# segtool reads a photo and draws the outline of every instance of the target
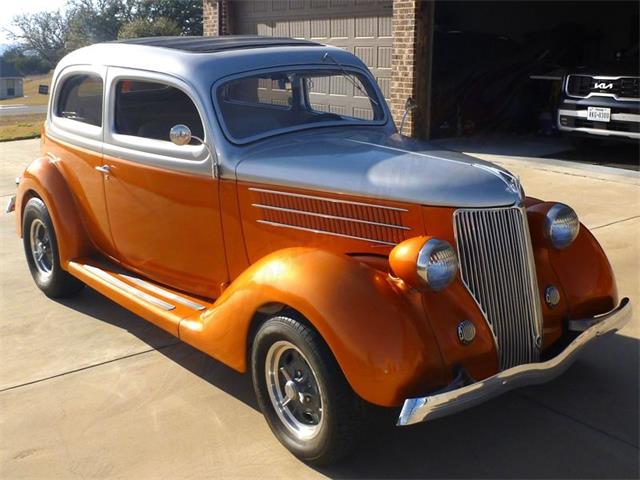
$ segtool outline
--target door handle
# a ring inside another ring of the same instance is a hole
[[[110,167],[107,165],[103,165],[101,166],[96,166],[95,169],[96,170],[102,173],[109,174],[110,172]]]

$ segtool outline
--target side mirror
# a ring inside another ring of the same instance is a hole
[[[418,106],[416,102],[412,97],[408,97],[405,103],[405,107],[403,115],[401,122],[401,125],[399,130],[399,134],[402,135],[403,128],[408,114],[409,113],[417,109]]]
[[[173,126],[170,130],[169,135],[170,141],[176,145],[181,146],[186,145],[190,143],[192,138],[192,134],[190,128],[183,124],[178,124]]]
[[[183,124],[177,124],[170,129],[169,136],[171,142],[176,145],[181,146],[188,145],[192,139],[197,141],[204,147],[208,154],[212,159],[212,173],[215,178],[219,176],[219,166],[215,156],[207,143],[201,138],[192,134],[190,128]]]
[[[412,97],[408,97],[405,103],[405,111],[410,112],[416,110],[418,106],[416,102]]]

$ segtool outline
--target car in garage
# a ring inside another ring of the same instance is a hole
[[[560,131],[587,136],[629,139],[636,141],[640,138],[640,68],[638,64],[638,47],[630,49],[618,55],[618,61],[612,64],[578,68],[567,74],[563,83],[564,87],[558,112],[558,127]]]
[[[250,372],[258,402],[273,433],[288,450],[315,466],[336,461],[356,447],[372,405],[398,409],[397,425],[411,425],[463,410],[518,386],[543,382],[561,374],[592,339],[620,328],[631,316],[630,302],[619,298],[611,267],[600,245],[568,205],[527,197],[517,177],[497,166],[399,135],[378,84],[361,60],[345,50],[308,41],[283,38],[246,36],[214,38],[158,37],[99,44],[79,49],[65,57],[55,70],[40,154],[22,174],[14,204],[27,262],[36,285],[49,297],[69,296],[88,285],[128,309],[239,372]]]

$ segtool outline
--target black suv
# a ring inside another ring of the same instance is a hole
[[[566,75],[564,80],[562,96],[558,112],[558,126],[561,131],[602,136],[612,136],[633,139],[640,139],[640,80],[638,64],[638,51],[637,47],[618,56],[618,61],[610,65],[602,65],[598,67],[582,67]]]

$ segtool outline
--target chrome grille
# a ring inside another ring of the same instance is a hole
[[[453,216],[462,280],[482,310],[494,335],[500,358],[501,369],[506,369],[517,365],[538,361],[541,341],[541,317],[540,302],[537,292],[536,277],[526,216],[519,207],[489,209],[458,209]]]

